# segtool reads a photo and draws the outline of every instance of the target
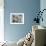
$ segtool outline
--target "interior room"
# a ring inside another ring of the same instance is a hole
[[[0,46],[46,46],[46,0],[0,0]]]

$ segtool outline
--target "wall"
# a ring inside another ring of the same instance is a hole
[[[40,0],[40,7],[41,11],[44,9],[46,9],[46,0]],[[40,21],[40,25],[45,26],[46,28],[46,19],[45,21],[46,17],[46,11],[44,11],[42,17],[43,17],[43,21],[44,22]]]
[[[40,8],[40,0],[5,0],[4,3],[5,7],[4,5],[4,29],[5,33],[4,31],[5,36],[5,40],[12,41],[17,41],[21,38],[25,36],[29,31],[31,31],[32,26],[32,22],[34,18],[35,17],[36,17],[35,11],[36,12],[38,12]],[[11,25],[10,22],[10,14],[11,12],[18,13],[24,13],[24,24],[16,25],[18,24]]]

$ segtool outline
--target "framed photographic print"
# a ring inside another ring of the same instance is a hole
[[[24,13],[10,13],[10,24],[24,24]]]

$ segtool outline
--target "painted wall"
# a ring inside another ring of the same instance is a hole
[[[29,31],[31,31],[32,26],[32,22],[34,18],[35,16],[36,18],[36,16],[35,12],[39,11],[40,7],[40,0],[5,0],[4,3],[5,1],[4,6],[5,4],[4,9],[4,26],[5,36],[5,40],[12,41],[17,41],[21,38],[25,36]],[[16,25],[18,24],[11,25],[10,22],[10,14],[11,12],[16,13],[24,13],[24,24]]]
[[[42,16],[43,18],[43,23],[41,20],[40,25],[45,26],[46,26],[46,11],[44,11]],[[41,0],[40,3],[40,7],[41,11],[44,9],[46,9],[46,0]]]

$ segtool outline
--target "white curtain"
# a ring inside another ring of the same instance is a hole
[[[4,40],[4,0],[0,0],[0,42],[3,42]]]

